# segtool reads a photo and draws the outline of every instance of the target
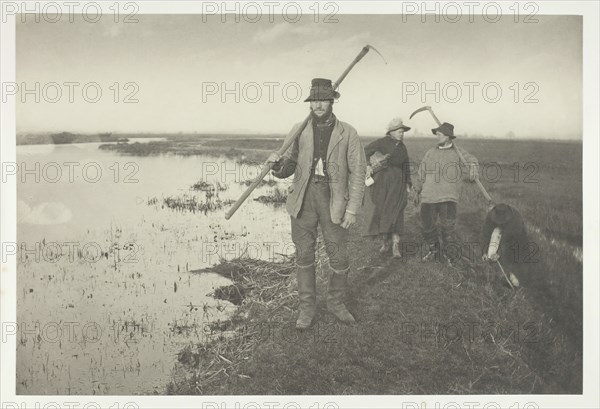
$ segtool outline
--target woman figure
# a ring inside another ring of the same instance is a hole
[[[404,229],[404,210],[407,204],[407,199],[412,183],[410,177],[408,152],[403,142],[404,133],[412,128],[404,125],[401,118],[394,118],[388,126],[386,136],[371,143],[365,147],[366,158],[369,165],[367,169],[367,176],[371,175],[374,183],[367,187],[365,204],[366,210],[366,230],[363,235],[370,236],[380,236],[382,240],[381,254],[388,253],[391,248],[394,258],[401,258],[400,245],[400,238]]]

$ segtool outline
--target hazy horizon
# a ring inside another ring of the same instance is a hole
[[[113,132],[80,132],[82,133],[68,131],[54,132],[47,131],[41,132],[17,132],[17,137],[36,136],[48,136],[58,134],[65,132],[77,135],[92,136],[96,136],[105,133],[110,133],[116,136],[129,136],[133,137],[140,136],[144,137],[179,136],[191,136],[206,137],[210,136],[235,137],[245,136],[252,139],[284,138],[288,133],[248,133],[240,132],[236,133],[226,132]],[[528,140],[574,142],[580,143],[583,141],[581,137],[577,138],[568,138],[559,136],[551,138],[541,136],[537,137],[516,136],[491,136],[479,134],[457,135],[457,138],[462,138],[471,140],[478,139],[488,139],[512,141],[519,141]],[[432,140],[436,139],[435,135],[428,133],[423,133],[413,134],[410,130],[405,136],[404,142],[408,142],[412,138],[426,139],[431,138]],[[365,138],[380,138],[383,134],[362,134],[358,137]]]
[[[17,85],[58,83],[63,94],[59,102],[33,101],[30,95],[24,104],[17,95],[17,133],[117,133],[286,134],[294,123],[301,122],[308,112],[308,104],[301,101],[308,95],[311,77],[325,77],[335,80],[366,43],[377,47],[389,64],[372,51],[350,73],[340,88],[341,97],[333,107],[338,118],[353,125],[360,135],[383,135],[390,119],[400,115],[408,125],[425,133],[435,125],[426,111],[409,120],[410,113],[424,105],[431,105],[440,119],[454,124],[456,133],[501,138],[513,132],[517,139],[582,139],[583,98],[582,59],[582,20],[580,16],[537,16],[538,24],[516,24],[510,18],[493,24],[479,18],[474,22],[436,23],[433,19],[423,24],[418,16],[384,15],[337,15],[338,23],[316,24],[310,19],[288,24],[280,18],[271,23],[264,19],[256,23],[221,22],[218,17],[202,22],[202,15],[138,15],[138,24],[115,23],[109,19],[93,24],[80,20],[52,23],[18,22],[16,42]],[[94,104],[81,99],[81,86],[74,92],[74,101],[69,103],[63,83],[99,84],[103,98]],[[123,103],[129,94],[138,99],[138,103]],[[497,102],[492,102],[496,89],[502,92]],[[486,96],[482,94],[483,87],[493,84]],[[298,88],[302,98],[290,98]],[[120,91],[115,99],[114,83]],[[289,85],[287,97],[281,89]],[[273,92],[272,102],[266,92]],[[467,95],[473,91],[472,103]],[[130,81],[136,85],[124,88]]]

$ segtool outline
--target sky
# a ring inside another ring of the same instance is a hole
[[[383,15],[336,15],[337,22],[316,23],[309,17],[292,24],[275,15],[273,23],[265,18],[255,23],[234,20],[231,15],[224,24],[217,16],[185,15],[137,15],[138,22],[127,24],[106,19],[93,24],[77,18],[73,23],[65,19],[57,23],[17,22],[16,67],[20,101],[17,106],[17,132],[103,132],[284,134],[308,114],[308,103],[302,102],[309,92],[312,77],[337,78],[367,43],[377,48],[388,63],[371,51],[351,71],[339,88],[341,96],[333,108],[338,118],[353,125],[364,136],[383,135],[390,119],[399,116],[419,133],[429,132],[435,123],[426,112],[409,119],[410,114],[420,106],[431,105],[440,120],[454,123],[456,134],[504,137],[510,133],[523,138],[582,139],[582,18],[577,16],[537,16],[538,23],[514,23],[510,17],[494,24],[479,18],[452,23],[430,19],[423,23],[419,16]],[[32,94],[21,93],[25,88],[34,90],[39,81],[39,103]],[[98,88],[103,94],[94,102]],[[73,90],[73,101],[69,101],[69,89]]]

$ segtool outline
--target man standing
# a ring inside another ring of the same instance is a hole
[[[306,127],[290,148],[287,154],[281,157],[274,151],[267,161],[275,163],[272,174],[280,179],[294,175],[287,200],[286,208],[291,217],[292,239],[296,248],[296,265],[299,299],[299,314],[296,324],[296,329],[306,329],[311,326],[316,310],[315,248],[317,237],[317,226],[320,225],[330,266],[327,305],[328,310],[344,323],[355,323],[354,318],[343,303],[348,278],[349,260],[347,249],[348,230],[356,221],[356,215],[362,204],[366,166],[365,154],[356,130],[348,124],[338,120],[332,111],[334,99],[339,98],[339,93],[333,89],[331,80],[316,78],[312,80],[310,96],[304,102],[310,102],[311,118]],[[294,134],[301,124],[296,124],[289,133],[288,138]]]
[[[424,239],[427,243],[428,251],[422,260],[427,261],[437,259],[441,253],[445,260],[450,265],[460,258],[462,249],[457,241],[455,230],[457,207],[462,185],[462,169],[459,157],[452,142],[455,137],[453,124],[444,123],[437,128],[432,129],[432,133],[438,137],[438,144],[426,152],[419,166],[417,177],[413,179],[414,187],[417,193],[417,201],[421,202],[420,212]],[[474,182],[478,176],[478,162],[475,157],[462,149],[458,148],[465,159],[469,175],[467,180]],[[437,223],[438,216],[440,220],[442,242],[444,252],[440,252]]]

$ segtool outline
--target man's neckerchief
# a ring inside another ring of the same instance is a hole
[[[336,118],[332,111],[329,116],[322,118],[318,118],[313,113],[313,134],[314,144],[313,161],[312,172],[316,169],[320,169],[319,158],[322,162],[322,166],[323,172],[326,176],[327,162],[326,164],[328,147],[330,142],[331,135],[334,127]]]

